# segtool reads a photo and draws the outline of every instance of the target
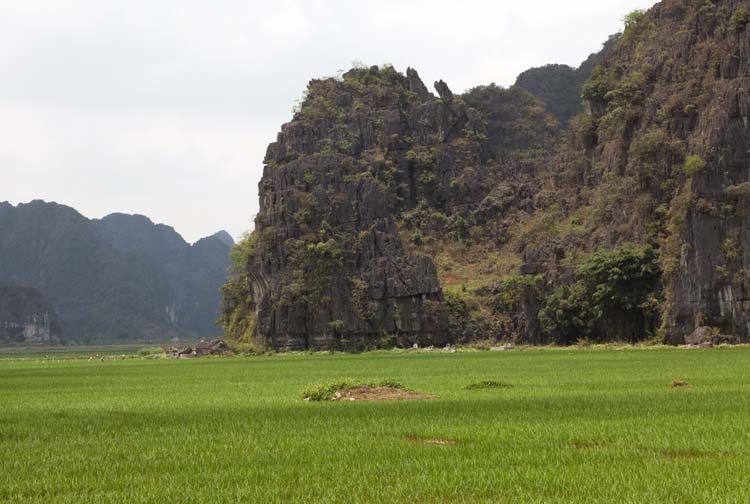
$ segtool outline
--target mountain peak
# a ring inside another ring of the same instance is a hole
[[[211,237],[216,238],[231,247],[235,244],[233,237],[225,230],[221,230],[210,236]]]

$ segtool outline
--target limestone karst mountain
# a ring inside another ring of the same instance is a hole
[[[622,39],[592,75],[582,90],[592,115],[576,131],[593,139],[579,151],[583,162],[567,173],[585,184],[585,203],[591,208],[611,207],[611,216],[596,227],[597,237],[607,247],[626,241],[650,242],[660,250],[664,299],[661,308],[664,338],[678,343],[697,326],[711,326],[747,340],[750,336],[750,285],[747,280],[750,257],[746,187],[750,176],[750,134],[748,130],[750,69],[750,2],[737,0],[710,2],[664,0],[642,16],[632,16]],[[608,188],[606,183],[608,178],[615,182]]]
[[[552,66],[525,73],[511,90],[482,85],[459,96],[440,80],[431,94],[413,69],[402,74],[390,67],[355,68],[338,79],[312,80],[300,109],[268,148],[254,233],[234,250],[236,276],[224,288],[224,326],[232,337],[278,348],[371,346],[412,343],[435,344],[491,337],[532,343],[656,339],[679,343],[699,325],[750,340],[750,235],[748,222],[750,74],[750,1],[664,0],[648,11],[628,14],[624,31],[575,70]]]
[[[191,247],[170,227],[154,224],[145,217],[114,214],[99,220],[89,220],[68,206],[38,201],[14,206],[0,202],[0,285],[34,288],[42,294],[57,315],[62,337],[66,342],[98,342],[164,340],[174,336],[210,336],[221,331],[213,324],[219,313],[219,287],[225,281],[229,258],[229,244],[217,237],[204,238]]]
[[[219,289],[226,279],[229,262],[229,249],[234,243],[230,235],[224,231],[201,239],[191,246],[172,228],[162,224],[154,224],[145,216],[114,213],[93,222],[104,239],[115,248],[146,259],[166,275],[168,284],[172,289],[172,296],[166,312],[171,323],[193,335],[215,336],[220,330],[215,323],[220,302]]]
[[[556,134],[556,120],[544,111],[540,102],[521,90],[509,92],[490,86],[469,93],[479,109],[486,108],[488,117],[507,109],[514,111],[506,125],[514,138],[490,136],[480,113],[451,91],[442,80],[434,85],[440,97],[431,94],[412,68],[403,76],[390,67],[347,71],[341,79],[314,80],[310,83],[306,100],[292,122],[283,126],[277,141],[269,146],[260,191],[261,203],[253,234],[235,251],[240,276],[225,287],[225,321],[229,332],[238,338],[258,338],[278,348],[358,348],[375,345],[443,344],[449,341],[448,315],[434,261],[425,253],[410,252],[419,241],[414,237],[404,239],[411,230],[420,229],[461,240],[468,237],[469,223],[511,203],[521,203],[533,192],[533,164]],[[507,170],[516,170],[520,164],[529,168],[503,187],[503,194],[494,193]]]

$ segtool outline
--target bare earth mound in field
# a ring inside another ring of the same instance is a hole
[[[332,399],[338,401],[368,401],[391,400],[405,400],[428,399],[435,396],[425,394],[400,388],[381,386],[358,386],[337,391]]]

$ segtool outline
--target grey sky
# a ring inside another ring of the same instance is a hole
[[[38,198],[71,205],[90,218],[113,212],[140,213],[172,226],[190,242],[223,228],[236,236],[251,228],[265,148],[285,121],[310,78],[336,74],[356,61],[372,64],[390,63],[403,72],[408,65],[416,68],[429,88],[436,79],[444,79],[456,93],[490,81],[507,87],[523,69],[548,63],[577,65],[621,27],[621,17],[634,9],[651,7],[653,0],[515,0],[511,1],[303,0],[198,2],[187,0],[0,0],[0,199],[16,203]]]

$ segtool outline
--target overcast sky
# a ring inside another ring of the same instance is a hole
[[[621,27],[621,17],[634,9],[651,7],[653,0],[479,0],[475,1],[357,0],[194,1],[188,0],[0,0],[0,199],[16,203],[39,199],[67,204],[95,219],[112,212],[138,213],[172,226],[190,242],[224,228],[236,237],[252,228],[265,148],[286,121],[310,78],[333,75],[359,61],[368,65],[390,63],[401,71],[412,65],[428,85],[443,78],[455,93],[490,81],[508,87],[524,69],[549,63],[577,65]]]

